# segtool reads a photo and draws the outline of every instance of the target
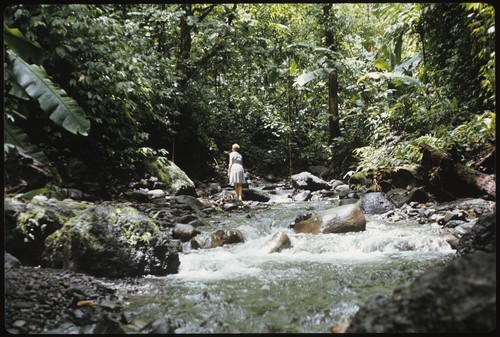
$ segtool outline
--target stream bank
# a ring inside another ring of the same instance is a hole
[[[122,279],[120,283],[102,278],[91,277],[87,275],[65,271],[28,267],[9,268],[6,262],[6,275],[5,279],[6,289],[6,328],[13,333],[39,333],[43,332],[60,333],[159,333],[174,332],[181,333],[186,327],[186,322],[173,316],[169,317],[163,317],[148,321],[139,322],[134,318],[135,314],[126,308],[130,296],[134,296],[143,289],[143,284],[139,284],[137,279]],[[251,220],[260,211],[270,206],[256,203],[251,207],[246,205],[235,208],[227,214],[226,220],[231,221],[236,216],[243,219]],[[400,219],[404,216],[397,211],[387,212],[383,217],[393,217],[397,215]],[[482,241],[487,235],[482,232],[473,239],[463,241]],[[206,291],[204,302],[210,303],[209,297],[213,299],[214,294]],[[443,212],[450,209],[442,205],[437,205],[436,208]],[[468,228],[468,232],[476,226],[456,226],[464,230]],[[480,248],[478,250],[491,250],[491,245]],[[461,248],[465,252],[470,253],[474,249],[468,248]],[[224,225],[224,221],[218,221],[215,226]],[[282,222],[280,227],[286,227],[288,221]],[[332,321],[331,327],[337,324]],[[142,209],[150,209],[143,205]],[[475,204],[467,199],[469,204]],[[406,212],[407,216],[413,212]],[[451,289],[455,285],[448,285]],[[285,197],[286,202],[291,202]]]

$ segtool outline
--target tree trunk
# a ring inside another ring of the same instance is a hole
[[[183,4],[182,9],[184,10],[185,14],[181,16],[180,21],[180,30],[179,53],[177,59],[176,69],[181,77],[180,84],[181,92],[185,87],[189,78],[189,69],[187,66],[187,61],[189,60],[192,43],[191,30],[191,26],[188,25],[187,21],[187,17],[193,15],[191,4]]]
[[[287,108],[288,136],[288,146],[289,168],[289,173],[290,177],[293,173],[292,160],[292,136],[291,115],[291,97],[290,93],[291,89],[290,76],[287,76]]]
[[[496,187],[495,176],[486,174],[473,169],[463,164],[458,163],[452,160],[448,155],[430,147],[424,143],[419,144],[423,151],[421,166],[421,170],[425,179],[430,183],[430,187],[433,188],[433,193],[437,194],[436,197],[446,201],[462,197],[478,197],[492,200],[496,200]]]
[[[339,110],[338,105],[339,107],[338,96],[338,84],[336,71],[332,71],[329,75],[329,139],[330,145],[335,138],[340,136],[339,114]]]
[[[340,136],[339,115],[338,88],[338,82],[336,70],[333,70],[329,75],[329,143],[331,144],[335,138]],[[333,52],[335,50],[334,47],[335,39],[334,35],[333,30],[330,24],[330,12],[333,5],[332,3],[323,5],[323,10],[325,29],[325,36],[326,48],[330,48]],[[329,56],[332,62],[334,61],[332,57]]]

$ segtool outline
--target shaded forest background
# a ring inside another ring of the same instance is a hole
[[[350,172],[417,163],[421,155],[418,144],[422,142],[451,154],[455,160],[487,173],[494,173],[494,166],[481,161],[495,151],[496,88],[495,83],[495,7],[485,3],[414,4],[410,3],[208,4],[185,3],[181,4],[128,4],[16,5],[5,8],[4,16],[4,153],[11,144],[20,146],[36,158],[52,166],[55,184],[65,184],[65,172],[81,170],[83,178],[108,186],[143,175],[140,162],[149,155],[162,155],[173,161],[193,179],[205,180],[215,175],[218,168],[225,168],[231,144],[236,142],[241,146],[246,168],[256,175],[271,173],[281,177],[296,173],[315,165],[328,166],[327,178],[343,178]],[[35,85],[29,80],[23,84],[23,79],[37,77],[44,85]]]

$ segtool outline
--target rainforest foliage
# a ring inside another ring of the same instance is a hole
[[[139,165],[144,156],[155,154],[167,156],[193,178],[206,178],[215,164],[225,167],[231,143],[239,142],[244,155],[246,168],[255,174],[290,175],[316,165],[330,166],[332,177],[341,178],[348,172],[415,163],[420,159],[419,142],[451,152],[458,161],[473,167],[481,153],[494,150],[496,105],[495,88],[495,8],[487,3],[304,3],[166,4],[22,4],[6,7],[4,14],[4,152],[12,144],[20,146],[36,158],[52,165],[55,172],[71,157],[81,158],[93,178],[111,184],[117,179],[137,174]]]

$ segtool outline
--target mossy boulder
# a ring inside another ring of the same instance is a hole
[[[4,236],[5,250],[20,260],[22,264],[34,266],[40,265],[41,261],[40,256],[45,247],[45,242],[46,238],[61,228],[67,222],[72,218],[78,216],[91,206],[91,204],[67,199],[60,201],[42,196],[36,196],[29,202],[15,198],[4,198]]]
[[[84,211],[80,216],[74,217],[67,221],[61,229],[46,238],[45,247],[41,258],[43,267],[66,269],[100,277],[120,277],[150,275],[162,276],[178,272],[179,262],[180,241],[172,239],[170,232],[162,232],[150,218],[127,204],[112,205],[108,204],[98,204]]]
[[[176,164],[164,157],[159,156],[157,157],[149,157],[145,159],[146,172],[159,178],[166,186],[168,191],[173,194],[178,195],[182,194],[187,195],[196,196],[195,186],[192,180],[188,177],[186,173],[179,168]]]

